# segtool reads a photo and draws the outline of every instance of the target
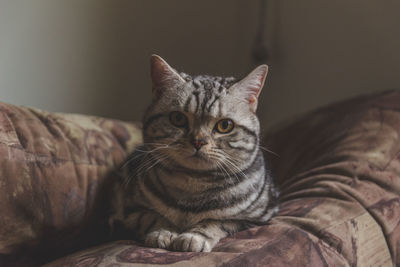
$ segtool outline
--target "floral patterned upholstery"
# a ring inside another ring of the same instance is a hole
[[[58,257],[66,253],[95,244],[105,239],[107,235],[106,216],[108,211],[106,206],[108,187],[114,176],[113,170],[124,160],[128,151],[132,151],[141,140],[140,130],[137,125],[112,120],[80,115],[50,113],[30,108],[17,107],[0,103],[0,266],[15,264],[15,266],[34,266]]]

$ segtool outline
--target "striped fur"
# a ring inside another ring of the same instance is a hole
[[[259,67],[245,78],[239,81],[235,79],[209,76],[193,76],[183,73],[179,74],[160,58],[153,56],[152,67],[153,88],[154,98],[143,119],[143,130],[144,144],[129,157],[123,167],[123,178],[115,188],[114,211],[111,222],[118,221],[133,232],[136,238],[143,241],[149,246],[181,251],[210,251],[220,239],[250,226],[266,223],[277,209],[276,194],[270,173],[266,168],[263,156],[259,146],[259,122],[255,114],[256,100],[265,78],[266,71]],[[222,119],[231,119],[235,125],[231,132],[224,134],[218,132],[215,125]],[[180,127],[174,126],[170,119],[170,114],[177,111],[186,116],[187,123]],[[201,140],[205,144],[199,149],[194,147],[193,140]]]

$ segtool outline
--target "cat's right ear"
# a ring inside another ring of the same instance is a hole
[[[257,67],[249,74],[244,78],[232,86],[232,90],[237,92],[239,94],[239,98],[244,99],[249,103],[250,110],[255,113],[257,108],[258,102],[258,97],[264,85],[265,80],[268,72],[268,66],[264,64]]]
[[[153,54],[151,57],[151,74],[152,84],[153,96],[157,98],[161,96],[164,92],[170,88],[177,87],[175,86],[185,82],[185,80],[170,66],[169,66],[167,62],[159,56]]]

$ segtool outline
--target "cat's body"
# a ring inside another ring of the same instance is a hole
[[[259,67],[244,79],[240,81],[230,78],[203,76],[193,77],[183,73],[177,74],[167,63],[157,56],[152,56],[153,102],[143,118],[143,130],[144,144],[131,155],[124,166],[124,178],[116,187],[112,222],[119,221],[149,246],[164,248],[180,251],[210,251],[221,238],[250,226],[266,223],[277,209],[275,202],[275,192],[270,174],[265,167],[264,159],[259,147],[259,123],[255,113],[258,95],[263,85],[267,70],[265,65]]]

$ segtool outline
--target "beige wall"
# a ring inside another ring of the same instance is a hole
[[[90,0],[0,0],[0,100],[16,104],[34,106],[54,111],[86,113],[130,120],[140,119],[142,111],[150,100],[150,84],[148,72],[148,59],[150,54],[157,53],[166,58],[173,66],[190,73],[203,73],[241,76],[252,68],[250,53],[255,31],[258,0],[204,0],[200,1],[182,0],[134,0],[128,1]],[[310,0],[268,0],[267,36],[271,57],[271,70],[265,90],[261,96],[260,113],[267,126],[303,111],[356,94],[400,87],[400,20],[398,14],[400,2],[393,0],[344,0],[332,1]]]

